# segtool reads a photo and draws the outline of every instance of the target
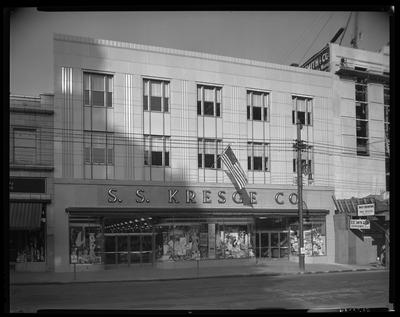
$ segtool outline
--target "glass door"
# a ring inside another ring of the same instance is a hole
[[[263,231],[261,232],[257,232],[256,239],[256,257],[263,259],[274,259],[289,258],[289,246],[288,231]]]

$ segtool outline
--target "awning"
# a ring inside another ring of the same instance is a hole
[[[10,206],[9,225],[11,230],[34,230],[40,228],[41,219],[42,203],[24,202],[10,202]]]

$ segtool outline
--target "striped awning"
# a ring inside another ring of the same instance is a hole
[[[40,228],[42,207],[42,203],[26,202],[10,202],[10,208],[9,223],[10,229],[19,230],[32,230]]]

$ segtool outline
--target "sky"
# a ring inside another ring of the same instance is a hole
[[[339,11],[184,11],[175,12],[171,11],[75,12],[49,12],[39,11],[35,8],[17,8],[10,13],[10,94],[29,96],[37,96],[41,93],[53,93],[53,62],[52,47],[53,33],[58,33],[180,49],[289,65],[293,63],[301,64],[326,45],[340,28],[346,25],[351,12]],[[389,13],[376,11],[358,13],[358,31],[362,33],[357,48],[373,51],[377,51],[389,42]],[[341,44],[348,47],[354,31],[355,14],[353,12]]]

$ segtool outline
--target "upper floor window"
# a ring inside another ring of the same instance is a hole
[[[247,91],[247,119],[250,120],[265,121],[269,121],[269,94],[267,93],[252,91]]]
[[[210,139],[198,139],[198,168],[214,168],[221,169],[221,164],[220,154],[222,151],[222,140]]]
[[[100,132],[92,132],[84,131],[84,160],[85,164],[106,165],[114,165],[114,136],[112,133]]]
[[[292,96],[293,107],[292,114],[292,124],[296,124],[298,120],[304,125],[312,125],[312,112],[313,114],[312,107],[312,99],[310,98],[296,96]]]
[[[301,164],[302,174],[309,175],[310,179],[314,173],[313,160],[313,149],[312,147],[303,152],[302,153],[302,157]],[[297,151],[293,151],[293,172],[297,174]]]
[[[357,151],[357,155],[369,155],[369,149],[368,142],[369,138],[368,135],[368,114],[367,91],[367,83],[363,80],[357,78],[355,85],[355,94],[356,116],[356,135]]]
[[[170,166],[170,137],[150,135],[144,135],[144,165],[149,166]]]
[[[170,97],[170,93],[169,82],[165,81],[149,79],[144,79],[143,92],[143,109],[146,111],[168,112],[169,110]]]
[[[265,143],[250,142],[249,141],[247,145],[248,153],[248,170],[257,171],[268,171],[270,170],[269,163],[270,165],[269,158],[269,145]]]
[[[37,133],[36,129],[32,128],[24,128],[13,128],[13,159],[14,163],[36,164],[37,147]]]
[[[197,114],[200,115],[212,116],[221,117],[221,94],[222,90],[221,87],[198,85],[197,88]]]
[[[103,107],[113,107],[113,76],[109,75],[93,73],[88,73],[84,72],[83,75],[84,104],[85,105]]]

